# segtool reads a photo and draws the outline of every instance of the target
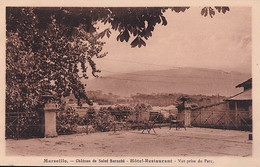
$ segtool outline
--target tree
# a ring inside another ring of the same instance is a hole
[[[98,34],[96,24],[98,22],[111,25],[111,29],[118,31],[117,41],[124,41],[129,42],[131,35],[135,39],[130,43],[132,47],[137,47],[146,46],[145,40],[147,40],[151,37],[156,25],[160,24],[166,26],[167,21],[163,14],[167,10],[171,10],[178,13],[186,11],[190,7],[136,8],[20,8],[8,7],[6,13],[6,33],[7,37],[6,60],[6,105],[7,111],[34,111],[37,106],[44,104],[40,96],[46,91],[53,91],[58,102],[62,96],[67,96],[72,92],[80,104],[80,99],[84,99],[87,103],[92,104],[86,95],[85,86],[81,83],[81,78],[87,79],[87,69],[91,67],[91,72],[93,76],[97,76],[98,70],[93,58],[101,58],[107,54],[102,52],[102,48],[105,43],[99,40],[105,36],[110,37],[111,31],[107,29]],[[204,7],[200,13],[204,16],[214,17],[216,9],[218,13],[225,13],[230,9],[227,7]]]
[[[103,43],[98,40],[97,33],[92,33],[86,32],[82,25],[71,28],[57,22],[56,15],[51,15],[51,22],[43,29],[40,19],[35,13],[34,9],[30,8],[16,9],[12,12],[13,9],[8,9],[7,28],[6,84],[7,85],[6,92],[6,105],[8,111],[34,111],[36,107],[45,102],[41,99],[41,95],[45,93],[45,91],[53,91],[57,100],[59,100],[63,96],[67,96],[72,92],[79,101],[79,103],[81,98],[90,103],[85,91],[84,86],[80,81],[80,78],[87,78],[87,70],[88,66],[91,67],[93,75],[98,71],[92,58],[95,57],[99,58],[104,57],[107,53],[101,54]],[[71,31],[70,35],[67,34]]]

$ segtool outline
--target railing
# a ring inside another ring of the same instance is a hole
[[[6,138],[15,138],[17,139],[22,138],[41,137],[43,136],[42,122],[43,122],[41,117],[36,113],[15,112],[7,112],[6,115],[5,134]]]
[[[218,111],[206,110],[201,109],[197,110],[193,110],[191,113],[191,126],[202,127],[217,128],[228,129],[247,130],[252,130],[252,115],[250,115],[248,111],[239,111],[237,112],[228,110]]]

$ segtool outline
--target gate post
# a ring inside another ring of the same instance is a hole
[[[185,108],[184,113],[184,118],[185,116],[184,123],[186,127],[190,127],[191,125],[191,112],[190,108]]]
[[[190,100],[190,98],[186,96],[184,96],[179,99],[180,100],[183,102],[176,108],[178,109],[178,113],[177,115],[178,119],[180,119],[184,121],[184,126],[187,127],[187,126],[190,127],[191,125],[191,107],[185,103],[186,101]]]
[[[184,122],[184,126],[189,127],[191,126],[191,111],[189,107],[186,108],[182,111],[180,111],[182,112],[177,114],[178,119],[185,121]]]
[[[45,103],[44,112],[44,117],[45,123],[44,123],[45,128],[44,137],[48,138],[51,137],[57,137],[58,135],[56,129],[56,113],[57,109],[56,104],[52,103],[47,103],[46,105]]]
[[[56,129],[56,112],[58,109],[55,103],[50,100],[54,96],[51,93],[47,92],[47,94],[42,95],[43,100],[47,101],[46,102],[44,106],[44,125],[43,123],[44,129],[44,137],[48,138],[53,137],[57,137],[58,135]]]

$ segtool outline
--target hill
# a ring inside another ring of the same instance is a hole
[[[128,97],[135,94],[140,93],[144,94],[163,93],[181,93],[193,95],[197,95],[201,94],[206,95],[215,95],[230,96],[242,91],[241,89],[235,88],[236,85],[246,80],[251,77],[251,74],[235,72],[225,72],[221,70],[204,69],[194,68],[178,68],[174,69],[155,71],[143,71],[131,73],[122,73],[99,78],[92,79],[87,81],[87,90],[100,90],[105,93],[112,93],[119,96],[124,97]]]

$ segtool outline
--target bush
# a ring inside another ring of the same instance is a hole
[[[112,130],[113,126],[113,124],[114,120],[112,115],[108,112],[99,112],[95,117],[93,122],[94,128],[95,129],[98,131],[105,132]]]
[[[57,133],[60,134],[71,134],[76,132],[76,128],[80,119],[79,115],[76,113],[74,108],[70,107],[66,110],[68,111],[62,111],[57,113],[57,118],[56,116],[57,122]]]
[[[58,112],[57,117],[57,133],[60,134],[69,134],[76,133],[77,126],[80,126],[87,125],[90,123],[92,124],[94,129],[98,131],[105,132],[109,131],[113,128],[113,124],[114,120],[113,117],[109,111],[101,111],[97,114],[95,114],[95,111],[90,109],[86,114],[85,116],[81,117],[80,118],[78,112],[77,114],[73,107],[69,107],[66,111],[62,111]]]

